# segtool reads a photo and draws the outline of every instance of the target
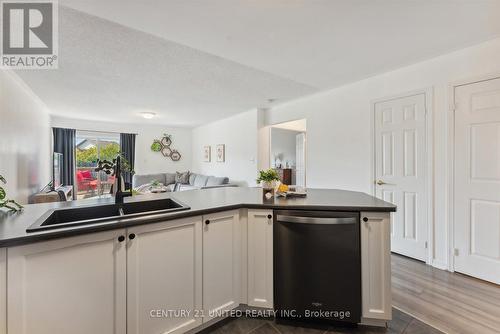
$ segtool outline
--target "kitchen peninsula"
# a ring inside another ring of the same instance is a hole
[[[317,231],[332,231],[324,245],[341,256],[333,262],[324,262],[325,273],[359,273],[337,284],[350,284],[353,291],[344,291],[333,302],[348,307],[350,321],[362,324],[384,326],[391,316],[390,267],[390,213],[396,210],[396,206],[363,193],[339,190],[309,189],[307,197],[264,201],[260,188],[219,188],[126,198],[119,215],[106,214],[103,219],[91,219],[75,224],[60,217],[81,215],[85,212],[103,212],[114,209],[113,199],[108,199],[28,205],[20,215],[0,214],[0,333],[64,333],[182,333],[207,327],[220,319],[223,312],[240,307],[254,307],[283,310],[299,301],[288,299],[278,287],[293,283],[279,281],[281,274],[289,270],[282,258],[301,259],[293,254],[296,242],[298,237],[313,231],[291,234],[295,229],[310,226]],[[160,210],[154,206],[167,201],[181,204],[182,208],[177,211]],[[182,310],[179,317],[151,316],[152,311],[161,314]],[[318,312],[327,306],[322,300],[310,303]],[[333,316],[333,320],[345,321],[345,310],[340,308],[342,319]],[[321,243],[302,240],[312,248]],[[146,213],[138,209],[150,207],[151,211]],[[324,256],[316,261],[328,261]]]

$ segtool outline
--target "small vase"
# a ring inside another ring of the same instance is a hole
[[[262,187],[263,191],[262,192],[264,201],[272,201],[274,198],[275,190],[275,186],[273,181],[269,182],[262,182]]]

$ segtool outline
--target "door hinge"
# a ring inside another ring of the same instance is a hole
[[[456,103],[452,103],[450,107],[451,107],[451,111],[453,111],[453,112],[457,110],[458,108],[458,104]]]
[[[459,256],[459,249],[457,248],[454,249],[454,254],[455,256]]]
[[[428,247],[428,242],[426,240],[425,245],[426,250]]]

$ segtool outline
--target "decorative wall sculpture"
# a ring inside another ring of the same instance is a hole
[[[163,156],[167,158],[171,158],[172,161],[179,161],[181,158],[181,154],[176,149],[172,149],[171,147],[172,141],[172,136],[168,134],[164,134],[162,138],[160,139],[155,139],[152,144],[151,146],[151,150],[155,152],[161,152]]]

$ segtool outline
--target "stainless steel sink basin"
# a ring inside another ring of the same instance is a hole
[[[114,204],[85,207],[80,207],[50,210],[41,217],[25,231],[32,232],[60,228],[85,225],[94,225],[122,218],[141,216],[146,216],[151,214],[166,213],[189,209],[188,206],[170,198],[157,200],[130,202],[119,204]]]

